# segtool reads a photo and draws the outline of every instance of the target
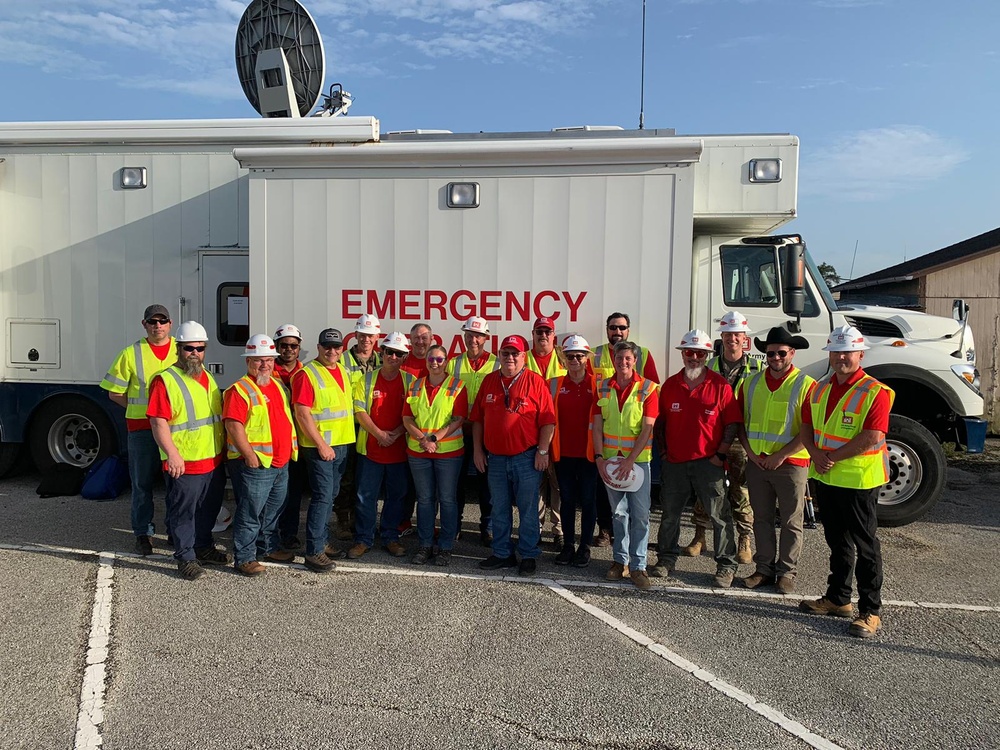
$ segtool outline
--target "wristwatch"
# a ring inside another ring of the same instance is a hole
[[[432,435],[427,436],[427,438],[430,442],[437,443],[438,439],[436,435],[432,433]]]
[[[537,451],[539,455],[546,456],[548,455],[549,451],[546,449],[540,449]]]

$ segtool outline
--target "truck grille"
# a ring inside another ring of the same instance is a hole
[[[865,337],[876,337],[889,338],[893,337],[900,338],[904,337],[902,331],[894,323],[884,320],[877,319],[857,318],[849,316],[845,316],[848,323],[858,329]]]

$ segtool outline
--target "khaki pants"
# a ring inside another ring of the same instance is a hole
[[[754,556],[756,571],[762,575],[794,578],[803,543],[803,517],[808,468],[785,463],[776,470],[766,471],[751,463],[747,468],[747,480],[751,504],[753,508],[756,549]],[[780,512],[781,524],[777,549],[775,542],[775,504]]]
[[[727,471],[728,481],[727,496],[732,512],[733,523],[739,536],[751,535],[754,531],[754,511],[751,505],[746,483],[747,456],[740,442],[734,442],[730,448],[727,463]],[[707,530],[712,529],[712,523],[700,500],[695,501],[692,520],[695,526]]]

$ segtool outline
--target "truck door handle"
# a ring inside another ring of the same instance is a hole
[[[223,374],[224,366],[220,361],[216,363],[208,363],[207,368],[210,373],[214,375],[219,375]]]

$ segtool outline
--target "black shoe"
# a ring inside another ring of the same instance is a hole
[[[491,555],[490,557],[480,562],[479,567],[485,570],[495,570],[515,567],[519,564],[516,555],[512,555],[506,558],[500,558],[495,555]]]
[[[281,545],[283,549],[290,550],[297,550],[302,548],[302,542],[298,537],[293,535],[293,536],[286,537],[281,540]]]
[[[574,559],[574,550],[570,547],[564,547],[560,553],[554,559],[555,564],[564,566],[572,563]]]
[[[581,546],[574,556],[572,564],[573,566],[582,568],[588,566],[591,559],[591,552],[589,547],[585,546]]]
[[[136,550],[143,556],[148,556],[153,554],[153,548],[151,540],[148,535],[140,535],[136,537]]]
[[[529,577],[535,575],[537,567],[536,559],[531,558],[525,558],[520,563],[518,572],[520,576]]]
[[[182,578],[189,580],[194,580],[203,576],[205,571],[197,561],[178,561],[178,570]]]
[[[199,563],[215,565],[227,565],[233,562],[232,557],[225,552],[214,547],[198,549],[195,550],[196,557]]]
[[[491,547],[492,545],[493,538],[490,532],[483,530],[480,534],[480,541],[482,546],[487,547]]]

